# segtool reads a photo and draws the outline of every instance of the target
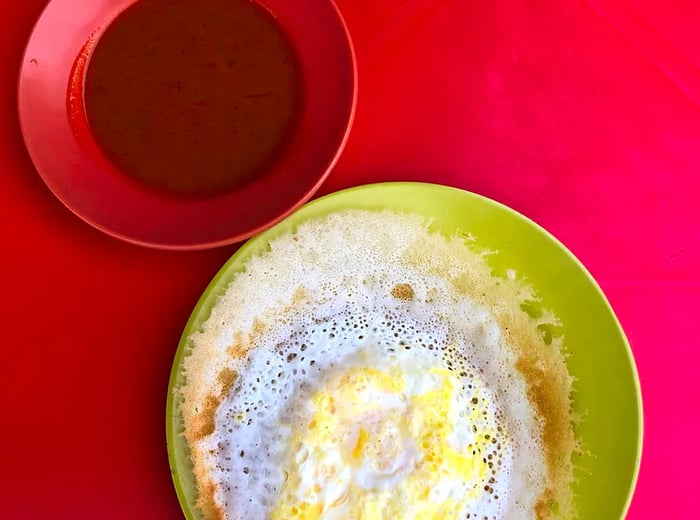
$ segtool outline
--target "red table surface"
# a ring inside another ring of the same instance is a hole
[[[621,0],[506,0],[483,2],[460,0],[339,0],[356,42],[361,88],[356,122],[347,151],[321,192],[382,180],[414,180],[444,183],[475,191],[507,204],[539,222],[572,249],[601,283],[630,339],[640,373],[645,409],[645,444],[640,478],[628,519],[692,518],[700,489],[700,449],[695,438],[700,391],[697,321],[700,308],[700,176],[700,115],[696,65],[700,52],[700,11],[691,0],[658,3],[661,15],[655,18],[653,1],[637,0],[639,10],[620,26],[600,12],[635,4]],[[16,79],[23,46],[46,0],[4,1],[0,48],[0,214],[2,253],[3,376],[0,380],[0,519],[82,518],[181,518],[167,463],[164,412],[168,375],[180,332],[201,291],[236,247],[193,253],[158,252],[122,243],[96,232],[65,210],[43,185],[25,152],[16,117]],[[677,59],[667,69],[662,60]]]

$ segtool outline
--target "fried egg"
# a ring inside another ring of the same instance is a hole
[[[495,488],[506,440],[498,431],[490,400],[482,394],[480,406],[477,392],[467,392],[461,380],[445,368],[437,368],[431,363],[419,364],[414,357],[407,365],[391,364],[382,369],[359,366],[338,373],[311,397],[310,420],[291,431],[289,459],[284,465],[285,477],[280,501],[272,513],[272,519],[341,518],[396,518],[436,520],[465,517],[465,508],[477,513],[479,497],[492,495],[494,502],[501,498],[491,492],[485,496],[483,487]]]
[[[554,354],[530,363],[531,349],[518,348],[517,341],[542,342],[535,325],[508,306],[490,305],[481,278],[491,276],[481,256],[470,251],[467,245],[431,233],[419,217],[356,211],[315,220],[270,243],[270,252],[250,260],[219,301],[201,331],[192,336],[192,350],[185,362],[187,385],[183,388],[181,409],[199,491],[198,505],[207,518],[288,520],[479,519],[544,518],[553,515],[552,502],[564,512],[571,467],[552,463],[551,425],[562,416],[568,422],[570,382],[563,358],[556,347],[544,345]],[[559,380],[557,400],[547,393],[550,418],[536,404],[545,377]],[[510,286],[508,298],[523,297],[522,287]],[[568,441],[573,433],[561,427]]]

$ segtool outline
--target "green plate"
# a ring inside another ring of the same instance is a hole
[[[575,410],[583,416],[577,434],[587,455],[576,458],[576,507],[582,519],[615,520],[624,517],[629,505],[639,469],[642,440],[642,409],[638,377],[629,345],[611,308],[595,281],[578,260],[560,243],[543,229],[525,217],[494,201],[465,191],[437,185],[416,183],[385,183],[358,187],[335,193],[310,203],[282,222],[247,242],[221,269],[199,300],[185,328],[175,357],[170,380],[167,407],[167,439],[170,464],[175,487],[185,515],[190,520],[199,520],[203,517],[195,507],[196,488],[176,396],[172,390],[182,384],[181,363],[190,346],[187,339],[207,318],[218,297],[250,258],[265,251],[270,241],[293,230],[303,221],[347,209],[393,210],[418,214],[434,219],[434,228],[448,235],[460,232],[474,234],[477,247],[499,251],[488,258],[495,272],[505,272],[509,267],[525,275],[542,300],[543,306],[549,308],[561,319],[566,348],[571,354],[568,363],[570,373],[575,377],[573,402]]]

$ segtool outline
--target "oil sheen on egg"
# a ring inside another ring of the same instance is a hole
[[[203,330],[192,338],[194,349],[186,364],[189,386],[184,400],[202,406],[182,411],[202,499],[199,506],[213,518],[289,520],[293,519],[434,520],[538,518],[535,508],[548,483],[540,419],[529,400],[526,381],[515,368],[517,357],[489,310],[457,289],[443,273],[464,268],[448,259],[415,256],[428,232],[418,217],[356,211],[315,220],[272,242],[270,252],[250,260],[215,307]],[[201,414],[209,398],[214,400],[210,426],[201,428]],[[232,375],[224,383],[220,374]]]

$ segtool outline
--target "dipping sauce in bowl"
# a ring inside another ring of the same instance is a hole
[[[282,220],[310,198],[332,170],[346,144],[354,118],[357,95],[356,62],[348,30],[334,0],[51,0],[39,19],[26,48],[20,72],[18,104],[20,123],[30,157],[49,189],[76,215],[104,233],[136,244],[165,249],[199,249],[242,241]]]
[[[139,0],[124,11],[110,24],[98,41],[90,58],[85,79],[84,100],[87,119],[95,140],[104,153],[125,174],[152,187],[182,194],[211,195],[232,190],[263,174],[284,150],[296,126],[302,91],[297,58],[292,43],[270,12],[251,0]]]

